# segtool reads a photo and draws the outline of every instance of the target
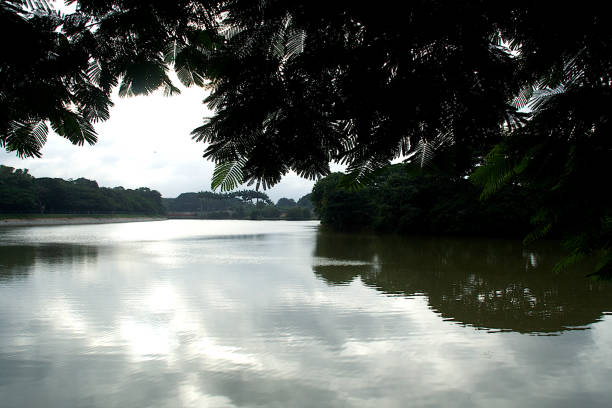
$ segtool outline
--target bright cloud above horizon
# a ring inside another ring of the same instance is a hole
[[[214,165],[202,157],[205,145],[191,139],[190,132],[212,114],[202,102],[208,92],[199,87],[181,88],[181,95],[165,97],[159,92],[146,96],[120,98],[115,94],[113,98],[115,106],[111,108],[110,119],[95,125],[99,141],[94,145],[75,146],[63,138],[51,132],[42,151],[42,158],[19,159],[15,154],[0,150],[0,164],[17,168],[26,168],[36,177],[78,178],[83,177],[97,181],[100,186],[109,187],[122,186],[126,188],[148,187],[160,191],[163,197],[175,197],[184,192],[209,191]],[[311,191],[314,182],[290,173],[280,183],[266,192],[274,202],[283,197],[298,199]]]

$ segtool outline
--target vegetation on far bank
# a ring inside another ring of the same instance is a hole
[[[59,178],[36,178],[29,174],[27,169],[22,170],[0,165],[0,213],[7,214],[77,214],[82,215],[89,214],[162,215],[166,213],[161,201],[161,194],[157,191],[144,187],[136,189],[126,189],[122,187],[107,188],[98,186],[96,181],[83,178],[72,180],[66,180]]]
[[[76,218],[80,217],[101,218],[113,218],[147,216],[164,216],[169,215],[174,218],[233,219],[272,219],[307,220],[312,218],[310,194],[306,195],[296,202],[292,199],[282,198],[275,205],[265,193],[252,190],[244,190],[221,194],[212,192],[184,193],[175,198],[162,198],[160,193],[145,187],[134,189],[99,187],[96,181],[83,178],[72,180],[65,180],[58,178],[36,178],[29,174],[27,169],[17,169],[0,165],[0,219],[15,218]]]
[[[293,199],[281,198],[275,205],[265,193],[252,190],[242,190],[229,193],[195,192],[184,193],[175,198],[162,198],[163,202],[171,218],[190,217],[208,219],[249,219],[253,220],[266,219],[307,220],[312,219],[313,215],[310,194],[301,197],[297,202]]]

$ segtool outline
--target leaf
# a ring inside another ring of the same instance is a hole
[[[236,25],[226,25],[225,27],[221,29],[220,34],[228,40],[232,39],[233,38],[244,31],[245,29],[246,28]]]
[[[529,101],[528,107],[533,110],[539,110],[543,108],[550,101],[557,96],[565,93],[565,86],[562,84],[554,88],[549,88],[539,89],[535,91],[533,96],[530,102]]]
[[[97,141],[97,135],[91,123],[81,116],[73,112],[65,110],[58,116],[51,119],[51,126],[55,132],[69,140],[73,145],[82,145],[86,142],[91,145],[95,144]]]
[[[47,0],[19,0],[15,2],[25,8],[32,10],[40,10],[46,12],[48,12],[52,10],[52,8]]]
[[[523,87],[515,97],[511,103],[511,105],[517,109],[521,109],[527,106],[534,93],[539,87],[538,81],[534,83],[530,84]]]
[[[83,84],[78,86],[75,91],[73,97],[73,103],[77,106],[79,111],[87,121],[91,122],[106,121],[110,116],[109,107],[114,105],[113,103],[105,92],[99,88],[95,86]]]
[[[176,40],[174,40],[168,45],[164,51],[164,62],[168,64],[171,64],[175,62],[177,54],[181,51],[181,48]]]
[[[382,158],[370,158],[362,161],[351,163],[347,170],[348,172],[340,181],[339,186],[347,189],[351,191],[359,190],[366,187],[372,183],[381,172],[385,170],[385,167],[389,165],[389,160]]]
[[[218,163],[215,166],[211,183],[211,189],[215,192],[219,187],[222,192],[231,191],[243,183],[243,168],[246,163],[246,158],[243,157],[237,160]]]
[[[90,60],[89,63],[87,71],[87,76],[89,80],[93,83],[97,85],[100,85],[100,81],[102,72],[102,67],[99,61],[97,60]]]
[[[186,47],[177,54],[174,63],[174,69],[181,83],[187,87],[194,85],[203,87],[205,83],[204,73],[206,68],[207,60],[208,56],[201,51],[193,47]]]
[[[301,29],[294,29],[289,32],[288,37],[285,48],[286,50],[285,54],[285,58],[289,59],[299,54],[303,53],[305,46],[306,36],[306,32]]]
[[[122,80],[119,89],[119,96],[122,97],[140,95],[148,95],[157,89],[170,79],[166,76],[166,67],[157,61],[140,61],[128,65],[124,71]]]
[[[497,144],[486,156],[484,165],[478,167],[470,176],[470,180],[483,188],[480,198],[485,199],[489,197],[500,189],[514,174],[513,167],[507,157],[506,148],[504,144]]]
[[[44,121],[31,122],[11,121],[9,124],[9,129],[6,135],[0,139],[0,144],[9,151],[16,152],[19,157],[41,157],[40,151],[47,139],[48,131],[48,127]]]
[[[163,92],[163,96],[168,97],[175,95],[177,95],[181,93],[180,89],[173,85],[171,81],[169,79],[165,81],[164,81],[162,86]]]

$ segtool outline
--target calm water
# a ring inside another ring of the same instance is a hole
[[[493,407],[609,407],[612,402],[612,285],[583,279],[584,271],[555,275],[550,270],[558,255],[551,244],[525,250],[516,241],[351,236],[319,232],[316,222],[178,221],[126,224],[0,228],[0,407],[403,407],[412,406]]]

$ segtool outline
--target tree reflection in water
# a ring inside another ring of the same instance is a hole
[[[612,310],[612,283],[598,282],[585,278],[591,266],[560,273],[553,272],[553,267],[561,254],[557,243],[545,242],[526,250],[520,241],[454,238],[378,236],[334,233],[323,231],[318,233],[314,253],[313,273],[330,285],[348,284],[358,277],[365,284],[387,294],[412,296],[421,293],[427,296],[430,307],[444,318],[483,329],[508,330],[524,333],[551,334],[567,330],[584,329]]]
[[[4,246],[0,245],[0,282],[16,279],[25,279],[30,273],[33,267],[38,263],[43,263],[51,265],[70,262],[75,263],[81,263],[87,261],[95,261],[98,255],[98,248],[94,246],[66,244],[43,244],[41,245],[8,245]]]

